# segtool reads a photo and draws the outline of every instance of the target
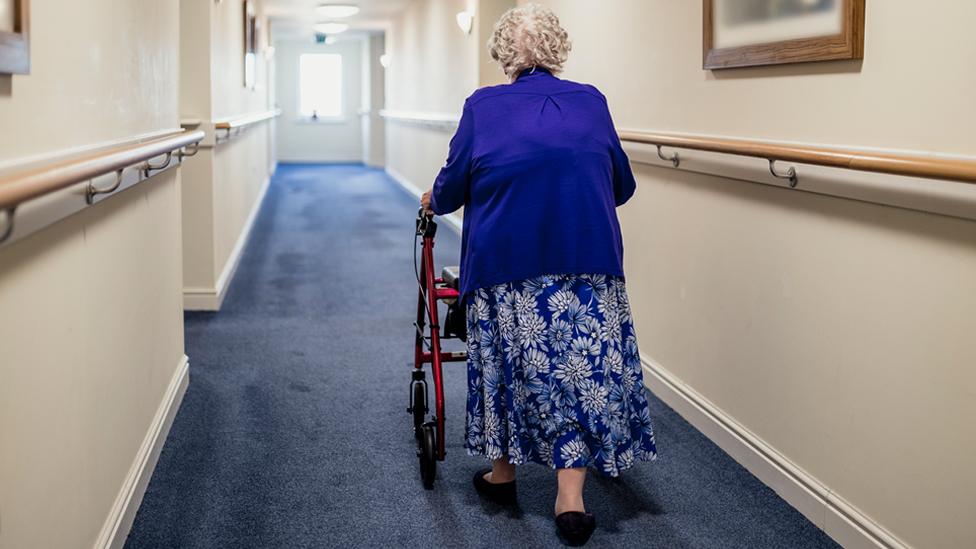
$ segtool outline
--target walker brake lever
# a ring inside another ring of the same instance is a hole
[[[421,207],[418,213],[418,217],[416,221],[416,235],[426,237],[428,236],[432,237],[436,235],[437,225],[433,220],[434,216],[433,214],[426,214],[424,209]]]

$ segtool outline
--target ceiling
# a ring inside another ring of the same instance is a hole
[[[384,30],[389,24],[412,0],[265,0],[266,11],[272,22],[274,36],[276,40],[308,40],[313,36],[312,25],[329,20],[317,14],[315,9],[318,5],[333,3],[358,5],[361,9],[360,14],[340,20],[350,25],[350,34]]]

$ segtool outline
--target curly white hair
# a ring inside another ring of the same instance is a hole
[[[565,63],[572,48],[572,44],[566,31],[553,11],[538,4],[529,4],[508,10],[495,25],[493,34],[488,43],[488,47],[491,57],[500,64],[505,74],[514,79],[524,70],[539,67],[544,68],[555,74],[562,72]]]

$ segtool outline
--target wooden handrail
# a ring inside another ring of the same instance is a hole
[[[408,125],[412,125],[434,129],[440,131],[449,131],[458,127],[460,118],[460,114],[407,111],[381,110],[379,114],[385,121]]]
[[[228,131],[242,128],[262,122],[279,116],[281,113],[281,109],[277,109],[258,113],[255,113],[217,122],[215,123],[214,128],[218,130]]]
[[[460,114],[409,111],[381,110],[380,116],[387,119],[400,121],[424,123],[439,124],[457,125],[460,119]]]
[[[868,152],[852,149],[781,144],[747,140],[688,135],[681,135],[621,130],[619,134],[621,140],[636,143],[760,158],[768,160],[794,162],[867,172],[972,183],[976,183],[976,160],[921,155]]]
[[[99,152],[91,155],[46,165],[23,172],[0,177],[0,210],[11,210],[22,203],[94,178],[124,169],[154,158],[200,142],[205,136],[203,131],[187,132],[181,131],[141,143],[122,146]]]

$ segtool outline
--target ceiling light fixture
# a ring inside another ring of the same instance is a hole
[[[462,11],[457,14],[456,19],[458,25],[465,34],[471,34],[473,27],[474,14],[469,11]]]
[[[359,13],[361,9],[357,6],[352,4],[324,4],[317,7],[317,12],[321,15],[325,17],[341,19],[353,16]]]
[[[322,23],[314,25],[314,30],[319,33],[327,35],[339,34],[349,30],[349,25],[344,23],[327,22],[329,23]]]

